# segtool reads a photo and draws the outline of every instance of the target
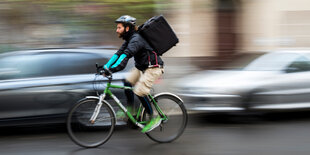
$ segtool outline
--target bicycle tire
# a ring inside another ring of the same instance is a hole
[[[160,93],[162,94],[155,95],[154,98],[158,105],[162,111],[168,118],[167,122],[162,122],[160,126],[156,128],[151,131],[146,133],[147,136],[154,141],[161,143],[168,143],[173,141],[179,138],[183,133],[187,125],[188,118],[187,111],[181,99],[175,95],[170,93]],[[143,120],[146,121],[151,118],[150,117],[146,112],[143,112]],[[153,117],[157,117],[158,113],[154,106],[153,104],[153,116],[150,116]]]
[[[99,101],[99,98],[95,97],[93,98],[85,98],[79,101],[70,111],[67,118],[67,124],[66,122],[68,134],[72,141],[78,145],[87,148],[92,148],[97,147],[103,144],[109,140],[113,133],[116,121],[115,117],[115,113],[114,111],[108,102],[104,101],[102,103],[99,114],[94,124],[89,121],[94,111],[96,106]]]

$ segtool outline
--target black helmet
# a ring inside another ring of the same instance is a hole
[[[120,17],[114,22],[117,23],[122,23],[131,25],[135,26],[136,22],[136,18],[132,17],[128,15],[124,15]]]

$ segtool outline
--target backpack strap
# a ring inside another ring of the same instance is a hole
[[[160,65],[158,63],[157,57],[157,53],[153,51],[151,52],[154,53],[155,59],[156,64],[154,65],[151,64],[150,55],[149,51],[146,53],[148,54],[148,58],[149,66],[148,65],[149,68],[160,67]]]

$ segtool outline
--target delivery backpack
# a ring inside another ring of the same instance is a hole
[[[178,43],[179,41],[176,35],[168,23],[162,15],[158,16],[155,16],[151,18],[143,24],[144,25],[139,26],[139,34],[147,41],[157,54],[161,55],[163,54]]]

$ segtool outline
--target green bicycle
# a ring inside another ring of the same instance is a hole
[[[141,128],[145,126],[152,117],[160,116],[162,120],[160,125],[146,134],[150,139],[160,143],[166,143],[171,142],[180,137],[186,128],[188,117],[187,112],[182,100],[177,96],[171,93],[160,93],[153,96],[150,93],[148,96],[152,102],[153,114],[152,116],[145,112],[144,108],[141,103],[135,116],[127,110],[116,96],[111,92],[110,88],[125,89],[132,89],[131,87],[112,85],[112,73],[111,75],[107,76],[108,80],[106,87],[103,93],[97,96],[88,96],[80,100],[69,112],[66,124],[69,136],[73,142],[83,147],[88,148],[98,147],[108,141],[112,135],[115,128],[116,122],[115,112],[110,103],[105,100],[106,96],[110,96],[115,101],[118,106],[128,117],[132,123]],[[98,74],[102,75],[104,73],[98,69],[101,68],[96,64]]]

